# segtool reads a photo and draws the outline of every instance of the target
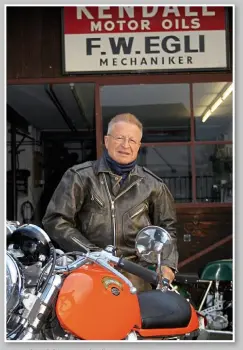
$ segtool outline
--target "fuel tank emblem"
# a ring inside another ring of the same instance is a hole
[[[108,277],[103,277],[102,279],[102,283],[107,290],[112,284],[113,288],[118,289],[114,287],[114,285],[118,287],[122,290],[123,290],[123,287],[121,282],[113,278],[106,276]],[[118,290],[119,292],[119,289]]]

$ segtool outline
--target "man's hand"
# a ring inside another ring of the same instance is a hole
[[[167,266],[161,266],[161,270],[163,278],[167,278],[170,282],[171,284],[173,280],[174,280],[175,276],[175,275],[172,269]],[[157,273],[160,271],[156,271]]]

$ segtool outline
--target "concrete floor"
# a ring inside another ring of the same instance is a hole
[[[216,331],[206,330],[202,330],[197,340],[212,340],[219,341],[217,340],[233,341],[233,333],[231,332]]]

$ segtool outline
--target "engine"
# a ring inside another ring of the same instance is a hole
[[[208,294],[205,304],[205,308],[202,313],[206,316],[207,320],[208,328],[214,330],[223,330],[232,331],[233,326],[232,325],[232,287],[231,283],[227,282],[217,281],[215,288],[212,292]]]

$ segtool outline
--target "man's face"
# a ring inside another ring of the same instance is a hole
[[[121,121],[114,124],[109,135],[105,136],[104,140],[107,151],[111,158],[117,162],[121,164],[127,164],[135,160],[137,157],[140,146],[141,140],[142,135],[139,127],[133,124]]]

